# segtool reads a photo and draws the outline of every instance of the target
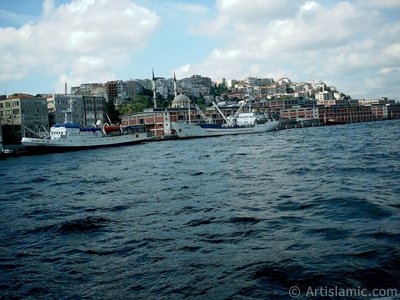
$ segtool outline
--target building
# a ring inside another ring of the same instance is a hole
[[[2,120],[3,138],[3,144],[20,144],[22,137],[37,137],[44,134],[49,131],[49,119],[46,98],[36,97],[29,95],[18,95],[20,96],[11,97],[1,100],[0,101],[0,116]]]
[[[204,122],[206,118],[211,118],[217,122],[223,122],[222,116],[217,120],[218,114],[215,109],[210,110],[208,109],[205,115],[196,105],[192,105],[190,98],[183,94],[182,93],[178,94],[178,83],[174,74],[173,88],[175,96],[171,103],[171,108],[163,109],[157,109],[156,104],[156,79],[153,75],[153,92],[154,108],[146,109],[145,111],[124,116],[121,117],[121,123],[123,126],[138,125],[144,125],[149,133],[153,136],[161,138],[173,134],[170,122],[185,121],[200,123],[198,122]],[[232,108],[230,108],[228,113],[233,114]]]
[[[193,109],[175,107],[177,108],[157,109],[152,109],[154,108],[147,109],[142,112],[126,115],[121,117],[121,122],[122,126],[137,125],[144,125],[149,133],[153,136],[162,137],[167,136],[173,134],[171,127],[171,122],[181,121],[185,121],[190,120],[194,122],[201,122],[202,120],[200,114],[196,110],[194,106]]]
[[[188,107],[191,103],[191,101],[186,95],[180,94],[176,96],[175,96],[172,102],[171,103],[171,107],[174,108],[184,108]]]
[[[257,86],[257,78],[255,77],[246,77],[244,81],[245,84],[249,86]]]
[[[65,119],[65,112],[71,107],[73,121],[80,124],[83,126],[90,126],[96,124],[100,121],[102,123],[106,121],[105,108],[106,101],[104,97],[100,96],[84,95],[74,95],[54,94],[47,99],[47,103],[50,116],[50,124],[63,123]]]
[[[134,101],[136,100],[137,95],[141,94],[143,91],[143,87],[141,83],[137,80],[128,80],[130,81],[126,81],[127,95],[128,98]]]
[[[203,77],[199,75],[194,75],[189,78],[185,78],[178,81],[179,87],[179,92],[186,94],[187,96],[197,98],[206,96],[210,95],[212,84],[211,78],[207,77]]]
[[[375,120],[370,106],[333,106],[327,107],[319,106],[319,116],[320,124],[342,124],[358,122],[364,122],[371,121]]]
[[[2,125],[1,116],[0,118],[0,152],[2,152],[3,146],[3,139],[2,135],[3,137],[2,130]]]
[[[371,110],[372,114],[376,120],[383,120],[388,118],[388,105],[384,104],[382,105],[371,105]]]
[[[323,91],[315,94],[315,97],[318,102],[318,104],[324,104],[324,101],[328,101],[334,99],[333,94],[327,91]]]
[[[315,120],[319,120],[319,116],[318,107],[296,107],[298,108],[282,109],[280,114],[282,119],[295,120],[298,122]]]
[[[232,79],[230,79],[226,81],[226,86],[231,89],[235,87],[238,83],[238,80]]]
[[[171,122],[184,121],[189,121],[195,123],[207,122],[204,118],[211,118],[214,123],[221,124],[225,122],[223,118],[217,110],[213,107],[206,108],[203,112],[205,116],[202,116],[202,112],[197,109],[196,106],[188,106],[184,107],[179,107],[163,109],[155,109],[151,108],[139,113],[134,113],[129,115],[121,116],[121,123],[123,126],[134,125],[144,125],[149,133],[154,136],[161,138],[175,133],[171,130]],[[234,114],[237,111],[238,107],[220,107],[220,109],[226,117]]]
[[[400,119],[400,103],[390,103],[388,107],[387,106],[388,112],[388,118],[391,119]]]
[[[163,99],[167,99],[168,98],[168,94],[171,93],[170,88],[171,88],[166,79],[161,77],[155,77],[153,81],[155,85],[155,88],[156,94],[160,95]]]
[[[117,80],[115,81],[110,81],[105,84],[105,89],[107,100],[108,101],[115,101],[113,102],[121,101],[127,98],[127,83],[121,80]]]
[[[219,79],[214,82],[216,86],[217,84],[217,86],[220,85],[225,85],[225,86],[227,85],[227,81],[226,78],[221,78]]]
[[[71,94],[80,95],[93,95],[104,96],[105,94],[105,92],[104,85],[100,83],[85,83],[87,84],[82,84],[78,87],[72,87],[71,90]],[[67,94],[67,93],[68,92],[64,93]]]

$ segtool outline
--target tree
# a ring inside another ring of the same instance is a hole
[[[115,101],[107,101],[105,105],[105,113],[107,114],[110,119],[112,123],[119,123],[120,121],[120,113],[116,108],[114,102]]]
[[[211,94],[215,96],[221,96],[222,94],[227,92],[228,90],[228,89],[225,84],[220,84],[216,86],[211,88]]]
[[[119,108],[119,113],[122,115],[130,114],[138,112],[142,112],[145,108],[152,107],[153,105],[152,97],[143,95],[138,95],[133,103],[125,103],[120,105]]]

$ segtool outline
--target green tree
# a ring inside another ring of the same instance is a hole
[[[215,96],[220,96],[224,93],[228,92],[228,89],[225,84],[220,84],[216,86],[211,88],[211,94]]]
[[[152,107],[153,105],[153,101],[151,97],[149,96],[142,95],[138,95],[135,100],[134,102],[121,104],[119,107],[119,111],[121,115],[132,114],[132,113],[141,112],[146,108]]]
[[[105,112],[108,116],[110,119],[112,123],[119,123],[120,121],[120,113],[116,108],[114,102],[115,101],[107,101],[105,107]]]

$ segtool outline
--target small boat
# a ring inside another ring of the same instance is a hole
[[[106,122],[103,127],[104,132],[108,134],[109,133],[113,132],[117,132],[121,130],[121,127],[118,125],[108,125]]]

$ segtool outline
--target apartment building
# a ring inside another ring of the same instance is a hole
[[[90,126],[95,124],[99,121],[104,123],[106,121],[105,110],[106,99],[102,96],[82,95],[53,94],[52,97],[47,98],[48,107],[50,115],[50,124],[63,123],[65,119],[65,112],[71,107],[73,121],[78,123],[82,126]]]
[[[47,102],[46,98],[36,97],[29,95],[21,95],[0,100],[0,116],[2,120],[3,138],[3,144],[19,144],[23,136],[24,137],[36,137],[39,135],[49,131],[49,119],[48,115]]]
[[[81,86],[71,88],[71,94],[82,95],[95,95],[104,96],[105,94],[105,89],[103,84],[99,83],[87,83],[83,84],[79,85]]]

